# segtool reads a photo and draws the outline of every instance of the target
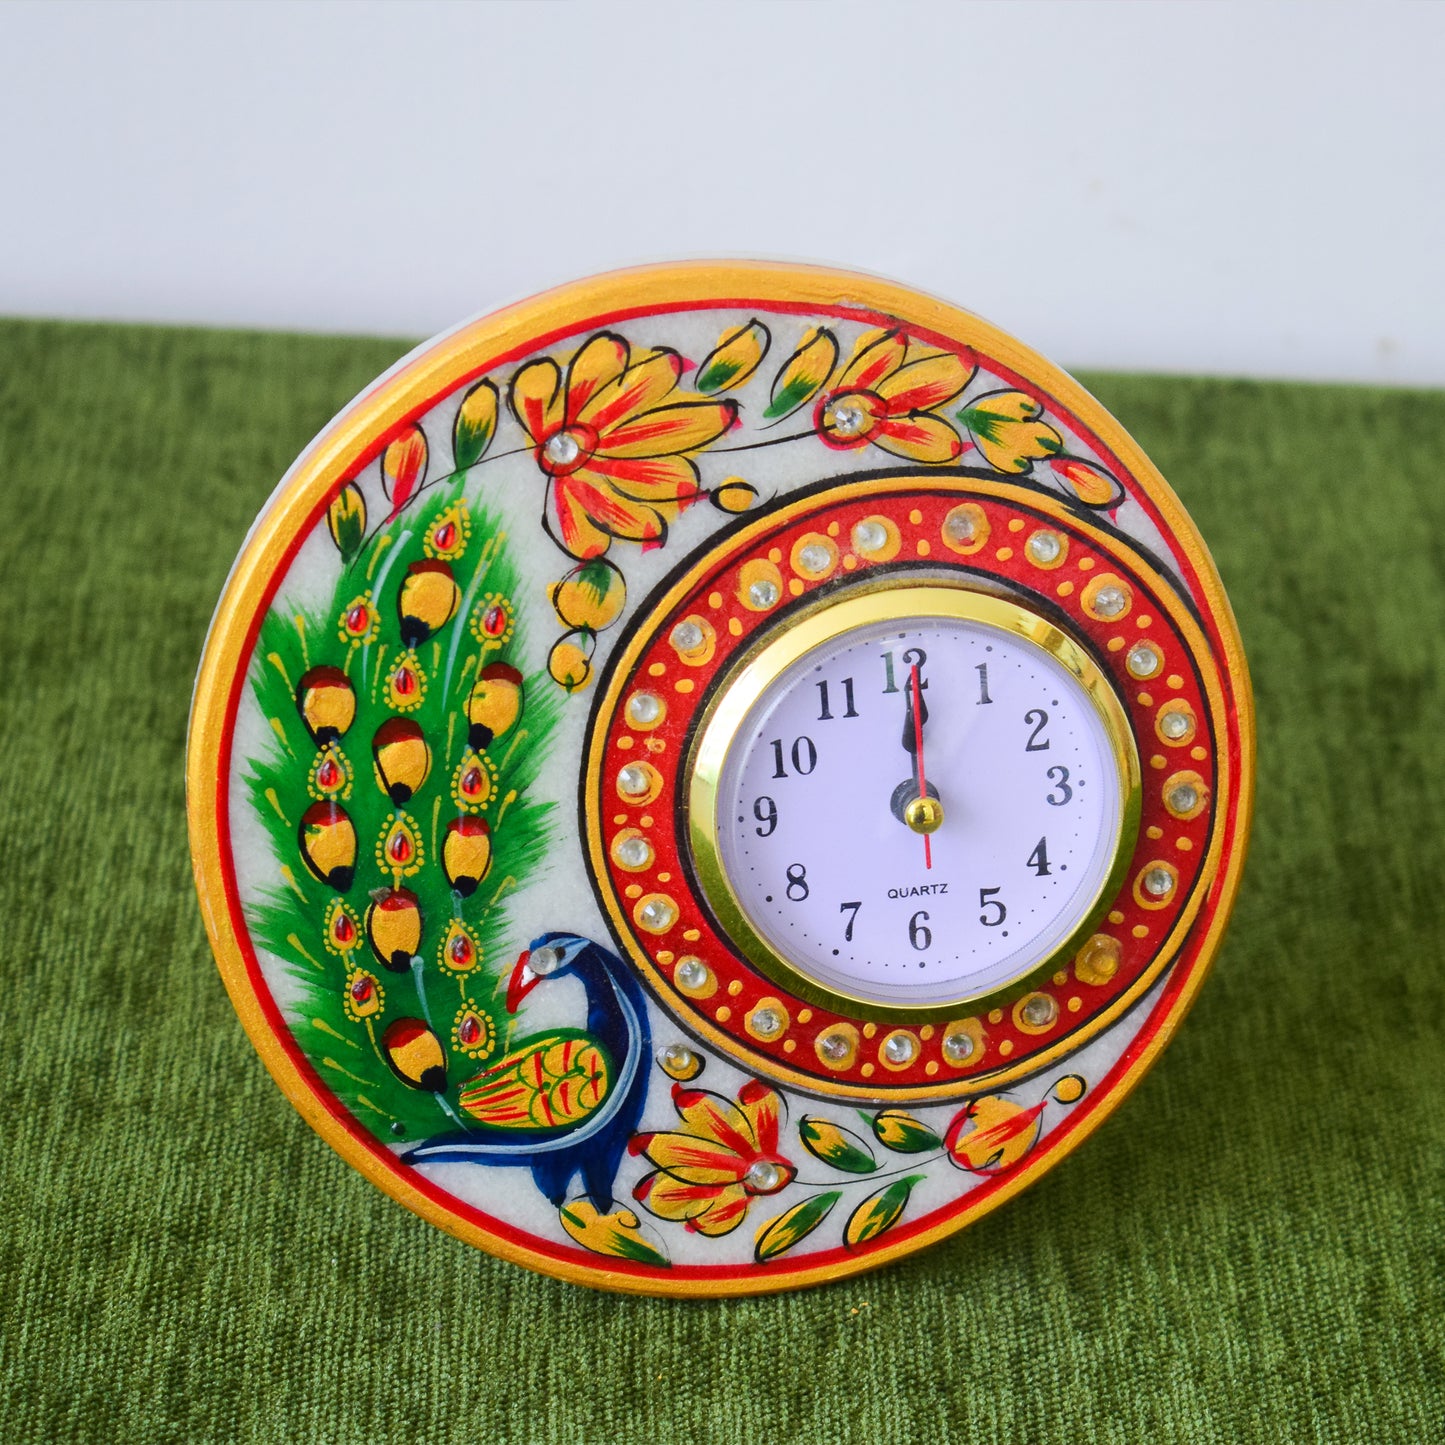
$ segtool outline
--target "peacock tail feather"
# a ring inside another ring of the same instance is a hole
[[[288,969],[295,1037],[321,1078],[380,1141],[419,1140],[465,1122],[457,1107],[463,1086],[506,1052],[509,1020],[502,1003],[514,942],[509,936],[507,897],[532,874],[548,845],[547,804],[527,800],[557,717],[559,693],[543,672],[523,675],[519,579],[496,519],[484,509],[473,515],[458,480],[448,479],[366,537],[357,489],[343,489],[328,524],[344,564],[329,604],[317,611],[276,602],[262,624],[251,679],[253,695],[273,734],[269,752],[251,765],[244,784],[270,835],[277,882],[250,911],[251,932]]]

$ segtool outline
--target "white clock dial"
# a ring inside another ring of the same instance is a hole
[[[985,995],[1023,977],[1067,943],[1093,911],[1119,854],[1127,798],[1116,743],[1097,695],[1055,652],[996,622],[955,616],[917,616],[850,627],[797,656],[772,677],[738,719],[721,765],[716,798],[717,853],[731,893],[752,931],[786,964],[831,993],[897,1007],[928,1007]],[[936,800],[943,817],[931,834],[909,826],[908,804],[925,795]],[[1011,609],[993,599],[973,599],[980,610]],[[1082,655],[1066,643],[1074,667]]]

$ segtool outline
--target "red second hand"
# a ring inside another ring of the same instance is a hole
[[[924,757],[920,671],[919,666],[916,662],[911,669],[911,685],[913,692],[913,708],[915,743],[915,755],[917,760],[920,800],[926,800],[927,796]],[[931,837],[926,831],[923,835],[924,840],[926,869],[931,870]]]

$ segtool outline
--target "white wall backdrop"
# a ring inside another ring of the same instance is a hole
[[[419,335],[564,279],[646,259],[737,254],[820,260],[887,274],[975,309],[1067,365],[1445,384],[1445,4],[1431,3],[828,3],[0,3],[0,312]]]

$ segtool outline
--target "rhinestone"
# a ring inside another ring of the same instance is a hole
[[[762,608],[772,607],[777,601],[779,596],[779,590],[776,584],[768,579],[761,579],[751,583],[748,589],[749,599],[754,606]]]
[[[1093,598],[1093,610],[1102,617],[1111,618],[1118,616],[1126,609],[1129,600],[1127,594],[1119,587],[1110,585],[1100,588]]]
[[[690,1049],[678,1044],[672,1044],[664,1050],[661,1061],[665,1070],[673,1075],[687,1075],[692,1071],[697,1059]]]
[[[1045,564],[1052,563],[1058,559],[1062,550],[1061,540],[1056,534],[1049,532],[1038,532],[1031,537],[1027,545],[1029,554],[1034,561]]]
[[[827,548],[818,543],[810,543],[801,548],[798,559],[802,569],[806,572],[816,574],[827,570],[831,562],[831,556]]]
[[[627,708],[628,717],[634,724],[646,726],[657,722],[662,713],[662,702],[656,695],[649,693],[637,693],[630,698]]]
[[[759,1034],[767,1035],[779,1032],[783,1022],[777,1012],[771,1009],[765,1008],[756,1011],[752,1016],[751,1020],[754,1031]]]
[[[830,1034],[823,1036],[818,1045],[818,1050],[826,1058],[835,1062],[841,1061],[847,1057],[850,1051],[850,1043],[846,1036],[841,1034]]]
[[[700,988],[706,983],[708,976],[708,969],[699,959],[690,957],[682,960],[678,965],[676,971],[676,980],[682,987],[694,989]]]
[[[781,1168],[769,1160],[759,1159],[750,1165],[744,1176],[743,1182],[752,1193],[769,1193],[779,1188],[785,1177]]]
[[[1145,891],[1156,897],[1165,897],[1173,890],[1174,880],[1172,876],[1165,868],[1150,868],[1145,874],[1143,884]]]
[[[972,1035],[966,1032],[959,1032],[947,1036],[943,1041],[942,1049],[946,1057],[953,1062],[961,1062],[971,1057],[975,1050],[975,1041]]]
[[[914,1037],[905,1033],[894,1033],[885,1040],[883,1052],[888,1062],[899,1065],[908,1063],[914,1058],[917,1047]]]
[[[962,543],[973,540],[976,531],[975,518],[969,513],[960,511],[952,513],[945,522],[945,532],[951,540]]]
[[[1161,661],[1159,654],[1153,647],[1147,644],[1138,644],[1129,652],[1127,659],[1127,667],[1132,676],[1142,679],[1152,676],[1160,667]]]
[[[1166,799],[1167,806],[1174,812],[1183,814],[1191,812],[1197,807],[1200,800],[1198,791],[1192,784],[1181,784],[1171,789]]]
[[[1057,1013],[1057,1007],[1053,999],[1041,993],[1030,998],[1025,1002],[1021,1011],[1024,1022],[1030,1026],[1037,1028],[1045,1027],[1054,1021]]]
[[[853,529],[852,538],[854,546],[858,551],[868,553],[880,551],[886,546],[888,538],[887,530],[880,522],[869,520],[860,523]]]
[[[662,899],[654,899],[644,904],[640,912],[641,921],[648,927],[661,929],[671,924],[675,916],[673,905]]]
[[[833,431],[840,435],[847,436],[857,435],[865,427],[867,418],[862,408],[853,404],[846,404],[832,409],[831,414]]]
[[[618,775],[619,787],[623,793],[633,796],[643,796],[650,790],[650,780],[645,770],[639,765],[631,764],[622,768]]]
[[[699,650],[705,645],[706,637],[701,625],[694,621],[687,620],[678,624],[672,631],[670,640],[675,648],[682,653],[691,653]]]
[[[1160,730],[1168,738],[1177,740],[1184,737],[1189,733],[1191,725],[1190,719],[1186,714],[1176,711],[1165,712],[1160,721]]]
[[[554,972],[562,962],[562,956],[559,950],[548,946],[544,946],[531,951],[527,965],[533,974],[540,976],[547,976]]]
[[[651,861],[653,856],[652,848],[644,838],[634,836],[623,840],[617,846],[615,851],[618,861],[628,868],[640,869],[647,866]]]
[[[543,449],[545,458],[555,465],[564,466],[576,460],[580,452],[579,442],[567,431],[559,431],[546,441]]]

